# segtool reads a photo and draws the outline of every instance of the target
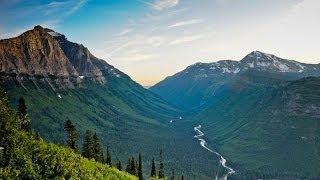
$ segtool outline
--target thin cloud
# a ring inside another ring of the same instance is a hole
[[[128,34],[134,30],[133,28],[128,28],[130,29],[125,29],[119,33],[115,35],[118,36],[123,36]]]
[[[121,61],[129,63],[138,62],[154,58],[157,56],[153,54],[139,53],[134,53],[132,54],[128,54],[118,58],[117,59]]]
[[[70,5],[70,2],[69,1],[61,2],[55,1],[53,1],[51,2],[45,6],[44,6],[43,10],[44,8],[44,13],[46,16],[56,13],[58,10],[59,12],[59,9]]]
[[[127,43],[121,45],[108,52],[107,57],[111,57],[111,56],[119,51],[120,51],[125,48],[131,45],[132,43],[131,42],[127,42]]]
[[[143,0],[135,0],[146,5],[150,6],[155,9],[157,8],[156,5],[150,2]]]
[[[154,4],[156,8],[154,9],[158,10],[161,10],[170,8],[174,7],[178,5],[180,0],[157,0]]]
[[[174,45],[190,42],[195,41],[203,38],[205,36],[201,35],[195,35],[193,36],[187,36],[174,40],[169,43],[169,45]]]
[[[168,28],[173,28],[180,27],[184,26],[197,24],[202,23],[205,21],[202,19],[193,19],[191,20],[178,22],[169,26]]]
[[[180,1],[181,0],[157,0],[154,2],[153,3],[145,0],[135,0],[137,1],[144,4],[152,7],[153,9],[161,11],[162,10],[174,7],[178,5]]]
[[[67,14],[69,15],[74,13],[84,6],[89,0],[80,0]]]

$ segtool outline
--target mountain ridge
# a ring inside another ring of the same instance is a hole
[[[276,56],[258,51],[254,51],[249,54],[239,61],[229,60],[223,60],[211,63],[198,63],[188,66],[188,67],[172,76],[168,77],[151,87],[150,90],[156,93],[166,100],[181,108],[191,109],[195,109],[202,105],[208,97],[212,96],[217,89],[227,82],[235,77],[248,71],[255,71],[266,75],[277,77],[281,79],[292,80],[310,76],[320,76],[320,64],[311,64],[301,63],[297,61],[280,58]]]

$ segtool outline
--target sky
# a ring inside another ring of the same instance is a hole
[[[158,82],[166,77],[184,69],[188,66],[197,62],[213,62],[224,59],[241,60],[246,54],[256,50],[277,55],[283,58],[293,59],[307,63],[320,63],[320,0],[63,0],[0,0],[0,39],[14,37],[38,24],[47,27],[65,35],[71,41],[80,43],[87,47],[96,56],[105,60],[130,76],[142,85],[149,86]]]

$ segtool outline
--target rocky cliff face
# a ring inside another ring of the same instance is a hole
[[[24,33],[18,37],[10,39],[0,40],[0,71],[6,73],[10,73],[30,75],[40,75],[44,76],[51,75],[59,77],[78,76],[78,73],[69,61],[63,51],[60,47],[59,44],[52,36],[45,32],[43,28],[37,25],[33,30],[28,31]]]
[[[66,37],[65,36],[48,29],[45,30],[56,39],[59,43],[62,49],[72,65],[73,65],[79,74],[81,76],[82,76],[95,79],[101,82],[104,82],[105,80],[102,75],[102,72],[96,65],[92,62],[99,59],[97,58],[91,54],[87,48],[80,44],[75,43],[68,41]]]
[[[33,30],[28,31],[17,37],[9,39],[0,40],[0,72],[3,74],[15,75],[13,76],[21,81],[27,77],[34,79],[35,76],[42,78],[54,77],[56,82],[59,82],[70,87],[74,87],[75,84],[79,85],[83,79],[90,79],[102,84],[106,82],[101,70],[92,61],[99,61],[99,59],[92,55],[87,48],[82,45],[68,41],[65,36],[49,29],[46,29],[40,26],[36,26]]]

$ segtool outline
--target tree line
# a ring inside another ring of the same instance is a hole
[[[116,167],[118,170],[126,172],[136,176],[141,180],[144,180],[143,169],[142,156],[140,152],[137,159],[133,156],[129,157],[125,168],[123,168],[121,161],[117,160],[113,165],[112,158],[109,146],[107,146],[106,155],[105,155],[99,138],[97,133],[93,133],[89,130],[86,130],[82,147],[82,155],[87,158],[94,159],[99,162],[112,166]],[[68,147],[78,152],[77,144],[78,138],[78,134],[75,126],[72,121],[68,120],[65,123],[64,129],[67,134],[67,138],[66,142]],[[151,163],[151,171],[149,177],[152,178],[157,178],[164,179],[165,177],[163,154],[163,150],[160,150],[159,157],[160,158],[159,163],[159,168],[160,169],[156,170],[155,160],[156,159],[152,158]],[[172,174],[170,179],[175,179],[174,174],[174,170],[172,170]],[[182,175],[181,178],[183,180],[184,178]]]

